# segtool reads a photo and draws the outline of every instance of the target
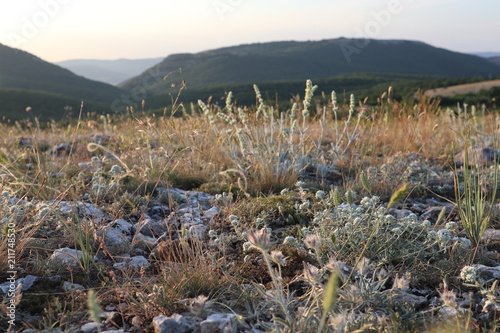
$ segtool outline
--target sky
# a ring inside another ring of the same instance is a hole
[[[494,0],[249,0],[73,0],[33,0],[7,1],[0,2],[0,43],[30,52],[47,61],[53,62],[71,59],[110,59],[127,58],[132,59],[162,57],[176,53],[193,53],[221,47],[252,43],[288,40],[305,41],[347,37],[418,40],[435,46],[464,53],[485,52],[500,52],[500,0]]]

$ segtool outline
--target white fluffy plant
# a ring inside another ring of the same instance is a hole
[[[251,174],[258,185],[273,182],[281,183],[284,187],[301,175],[308,166],[314,166],[318,175],[323,178],[329,173],[334,171],[335,164],[345,155],[349,147],[356,138],[359,124],[363,114],[363,110],[358,114],[356,122],[353,127],[352,121],[355,116],[355,98],[351,95],[349,111],[346,119],[340,127],[342,122],[339,118],[335,91],[332,94],[331,109],[333,116],[333,130],[335,137],[331,146],[334,153],[332,155],[324,146],[324,133],[329,120],[327,116],[329,107],[325,106],[321,114],[319,135],[315,134],[309,124],[310,111],[314,104],[314,92],[319,88],[307,79],[303,101],[294,103],[289,111],[283,112],[278,112],[266,104],[258,87],[254,85],[257,102],[255,113],[250,113],[246,110],[233,105],[233,94],[229,92],[226,99],[226,105],[217,112],[217,118],[223,121],[223,125],[218,126],[210,108],[199,100],[199,105],[203,113],[209,120],[213,131],[217,136],[217,142],[225,147],[224,152],[233,162],[234,167],[225,171],[223,176],[235,175],[246,184]],[[226,129],[221,128],[226,125]],[[312,140],[314,136],[318,137]]]

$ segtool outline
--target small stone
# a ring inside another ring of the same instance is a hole
[[[135,246],[141,248],[147,248],[151,249],[155,247],[157,243],[157,239],[145,235],[141,233],[136,233],[133,239],[134,243]]]
[[[55,172],[57,173],[53,173],[49,176],[52,178],[61,178],[65,176],[65,173],[63,172]]]
[[[104,239],[107,246],[121,245],[125,245],[129,243],[130,243],[130,237],[123,233],[119,230],[115,228],[109,228],[105,231],[104,235]]]
[[[64,291],[68,291],[85,290],[85,289],[82,285],[65,281],[63,284],[62,288]]]
[[[49,150],[50,153],[56,156],[60,156],[67,155],[70,153],[72,147],[70,143],[60,143]]]
[[[399,209],[391,208],[386,212],[388,213],[395,216],[397,219],[401,219],[408,216],[413,213],[411,210],[405,209]]]
[[[179,314],[174,314],[170,317],[163,315],[161,315],[153,318],[153,321],[152,321],[155,333],[188,333],[198,331],[197,328],[199,329],[198,324],[191,321]]]
[[[487,244],[496,244],[500,243],[500,230],[496,229],[488,228],[490,229],[486,229],[481,239],[481,241]]]
[[[83,255],[82,251],[77,250],[68,248],[62,248],[54,251],[50,258],[51,261],[56,262],[62,263],[72,267],[76,267],[78,266],[81,259],[82,259]]]
[[[237,325],[238,323],[236,315],[229,313],[225,313],[223,314],[213,314],[207,317],[207,319],[201,322],[200,325],[201,329],[201,333],[237,333]]]
[[[480,283],[484,283],[490,280],[492,284],[496,279],[496,281],[500,280],[500,266],[493,267],[489,267],[481,264],[475,264],[471,266],[478,268],[478,280]]]
[[[18,284],[22,284],[21,291],[25,291],[32,287],[34,283],[38,280],[37,276],[30,275],[26,276],[27,277],[17,279],[14,283],[17,289]],[[0,290],[4,293],[8,293],[11,286],[11,282],[5,282],[0,285]]]
[[[153,219],[148,219],[141,222],[139,222],[140,227],[139,232],[147,236],[157,238],[161,236],[163,234],[168,231],[167,225],[166,225],[165,221],[160,221],[162,222],[151,220]]]
[[[220,212],[220,208],[215,206],[211,208],[210,209],[205,211],[204,214],[203,214],[205,218],[209,218],[210,219],[212,218]]]
[[[124,234],[130,235],[133,225],[125,220],[121,219],[118,219],[112,222],[113,229],[114,228],[121,231]]]
[[[25,291],[32,287],[32,286],[38,279],[38,277],[37,276],[29,275],[24,278],[18,279],[19,283],[23,284],[22,285],[21,290],[24,291]]]
[[[84,333],[93,333],[98,332],[98,324],[94,322],[90,322],[90,323],[85,324],[79,329]]]
[[[108,135],[102,134],[99,134],[95,135],[90,138],[90,142],[92,142],[100,145],[104,145],[108,144],[110,140],[110,136]]]
[[[189,236],[199,240],[203,239],[208,231],[208,226],[201,224],[197,224],[199,225],[194,225],[189,228],[188,230]]]
[[[142,256],[135,256],[122,262],[116,263],[113,266],[114,268],[119,269],[125,269],[130,268],[136,270],[140,269],[142,267],[148,268],[150,265],[149,261],[144,257]]]
[[[157,205],[159,206],[154,206],[148,211],[148,215],[150,215],[153,219],[158,220],[162,220],[169,217],[171,210],[168,206],[161,206]]]

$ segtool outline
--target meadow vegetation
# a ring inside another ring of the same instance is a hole
[[[482,237],[487,228],[500,229],[500,217],[496,202],[498,164],[458,168],[454,162],[455,154],[470,146],[495,146],[500,119],[496,110],[472,106],[445,107],[422,95],[413,103],[394,100],[391,87],[379,97],[376,105],[370,106],[352,97],[339,104],[336,93],[318,94],[318,87],[307,81],[304,94],[294,98],[286,109],[279,109],[264,99],[258,87],[254,85],[255,107],[238,106],[229,92],[221,106],[206,99],[188,107],[174,103],[171,115],[154,116],[129,108],[127,114],[89,118],[83,115],[69,124],[50,123],[42,127],[33,119],[2,126],[0,161],[2,234],[0,238],[0,272],[8,271],[8,238],[5,229],[13,221],[16,234],[16,268],[19,277],[34,275],[40,278],[32,288],[18,293],[16,303],[18,316],[17,329],[33,328],[48,332],[73,332],[78,325],[94,321],[133,332],[153,332],[152,319],[157,316],[184,312],[203,319],[210,313],[236,313],[240,332],[493,332],[497,331],[500,296],[496,281],[479,279],[475,264],[499,267],[498,242],[485,242]],[[167,190],[177,188],[213,194],[212,206],[218,208],[203,233],[194,236],[183,223],[169,223],[183,200]],[[143,218],[155,207],[164,207],[168,232],[151,244],[137,237]],[[111,246],[100,231],[117,218],[139,225],[130,243]],[[83,251],[77,266],[70,267],[50,260],[54,250],[66,247]],[[117,257],[143,255],[150,264],[137,270],[116,268]],[[442,203],[434,219],[403,210],[420,205],[422,214],[432,201]],[[79,213],[61,208],[80,201],[102,211],[105,217],[81,207]],[[82,290],[61,290],[62,280],[85,286]],[[100,317],[101,310],[119,313],[113,320]],[[65,150],[50,149],[60,143],[67,143]],[[7,323],[8,317],[1,312],[0,320]],[[0,307],[7,309],[6,297]]]

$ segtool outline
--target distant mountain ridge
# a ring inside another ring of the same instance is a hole
[[[318,79],[356,73],[390,73],[432,75],[438,77],[447,77],[496,76],[500,75],[500,67],[496,66],[485,59],[477,56],[455,52],[431,46],[422,42],[402,40],[376,40],[339,38],[325,40],[304,42],[288,41],[240,45],[211,50],[193,54],[173,54],[140,75],[123,82],[118,86],[128,91],[140,88],[146,90],[149,95],[166,94],[173,82],[185,81],[189,89],[200,89],[212,86],[234,84],[293,80]],[[171,72],[175,73],[165,81],[160,79]],[[177,70],[182,69],[182,74]]]
[[[477,53],[472,53],[470,54],[486,58],[496,57],[500,56],[500,52],[475,52]]]
[[[162,61],[165,58],[145,58],[143,59],[123,59],[109,60],[87,59],[75,59],[56,62],[56,64],[86,78],[114,85],[118,84],[130,78],[140,74],[150,67]]]

